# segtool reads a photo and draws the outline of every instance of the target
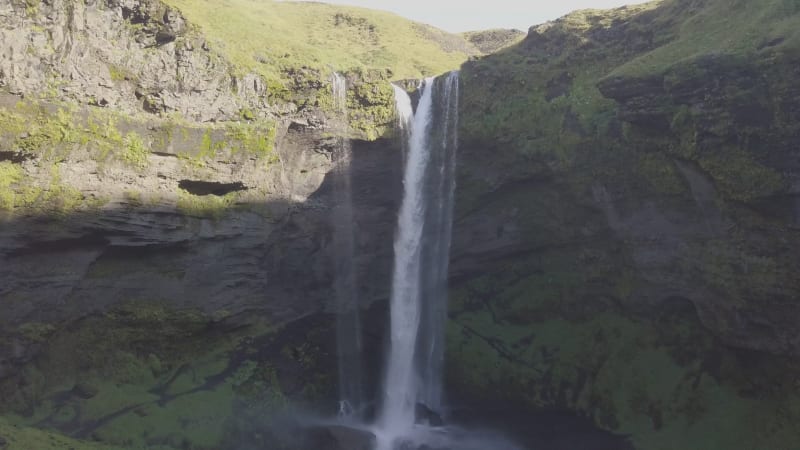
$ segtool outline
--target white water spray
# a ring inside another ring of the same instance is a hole
[[[378,449],[389,450],[414,434],[418,401],[427,407],[439,409],[441,405],[441,370],[443,355],[443,338],[446,303],[446,284],[454,176],[456,126],[451,120],[457,117],[458,75],[455,71],[440,83],[432,78],[425,80],[420,100],[412,121],[411,102],[405,91],[395,86],[396,104],[401,130],[408,135],[408,152],[404,177],[404,195],[400,210],[394,247],[395,255],[390,311],[391,338],[386,370],[384,398],[377,425]],[[439,84],[443,85],[442,94],[437,93]]]
[[[409,432],[414,423],[417,394],[417,382],[413,364],[420,317],[420,246],[422,239],[422,226],[425,212],[423,208],[423,177],[426,171],[429,155],[427,151],[428,131],[433,100],[433,79],[428,79],[412,123],[408,158],[404,176],[404,196],[399,214],[397,235],[394,243],[395,263],[392,285],[390,322],[391,336],[385,386],[385,396],[382,414],[379,419],[381,428],[391,433],[400,435]]]

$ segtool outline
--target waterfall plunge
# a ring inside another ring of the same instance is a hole
[[[444,330],[446,314],[446,285],[453,198],[457,123],[458,73],[454,72],[441,79],[426,79],[416,114],[411,114],[411,102],[404,90],[395,87],[396,101],[401,130],[408,136],[408,152],[404,177],[404,195],[399,215],[397,233],[394,246],[395,258],[391,298],[391,338],[386,370],[384,399],[378,419],[378,440],[380,449],[389,450],[411,435],[416,421],[415,412],[417,403],[441,413],[442,395],[441,383],[444,349]]]
[[[339,357],[340,397],[340,419],[328,426],[351,428],[373,434],[378,450],[409,450],[431,448],[455,450],[522,450],[501,436],[451,425],[441,427],[424,424],[426,417],[417,417],[419,403],[436,413],[443,413],[442,382],[448,265],[455,177],[458,107],[458,73],[454,72],[444,77],[426,80],[421,87],[422,96],[415,115],[408,93],[395,86],[396,109],[405,152],[404,192],[395,240],[395,257],[391,299],[391,337],[386,366],[383,396],[375,423],[370,425],[363,422],[362,347],[355,274],[352,193],[349,167],[351,152],[349,139],[342,138],[334,151],[335,175],[334,243],[336,252],[337,334]],[[346,130],[347,111],[344,79],[336,74],[333,83],[337,109],[345,120],[341,129]]]

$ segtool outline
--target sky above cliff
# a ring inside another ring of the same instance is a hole
[[[494,0],[487,2],[452,0],[322,0],[327,3],[343,4],[390,11],[413,20],[429,24],[453,32],[471,31],[494,28],[515,28],[525,31],[532,25],[539,24],[559,17],[569,12],[579,9],[594,8],[598,9],[618,7],[627,4],[645,3],[637,0],[561,0],[557,1],[545,0]]]

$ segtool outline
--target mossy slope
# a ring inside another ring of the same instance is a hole
[[[11,443],[11,449],[59,449],[74,448],[179,449],[208,450],[222,448],[240,448],[246,442],[268,445],[270,419],[302,404],[335,404],[330,398],[335,377],[326,369],[331,362],[327,342],[331,330],[326,319],[318,317],[283,326],[270,326],[255,311],[246,318],[229,316],[223,311],[209,317],[193,310],[170,310],[155,303],[138,301],[127,303],[107,313],[88,317],[70,326],[26,324],[2,336],[1,345],[9,341],[38,348],[38,354],[27,362],[18,362],[18,373],[0,381],[0,395],[4,400],[0,410],[7,418],[0,422],[0,435]],[[79,446],[76,441],[26,428],[31,426],[56,431],[75,438],[97,440],[103,444]],[[37,447],[38,440],[49,441],[49,446]]]
[[[477,392],[543,408],[566,408],[586,415],[603,427],[629,436],[638,449],[796,448],[800,415],[796,407],[798,292],[800,236],[792,183],[800,172],[795,155],[800,138],[797,79],[799,57],[800,4],[794,1],[667,0],[608,11],[581,11],[533,29],[521,43],[464,65],[456,231],[461,230],[464,248],[455,247],[452,324],[449,332],[451,380],[464,393]]]

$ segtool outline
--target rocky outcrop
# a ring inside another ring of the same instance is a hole
[[[203,36],[189,27],[179,12],[153,0],[97,1],[77,2],[62,0],[47,2],[28,2],[15,0],[0,7],[0,86],[15,94],[108,107],[125,112],[175,113],[200,122],[236,119],[244,108],[267,115],[282,108],[273,108],[268,99],[269,93],[262,79],[252,74],[234,76],[234,67],[212,49]]]
[[[758,60],[746,62],[734,57],[711,55],[675,67],[658,80],[649,80],[649,88],[627,92],[619,88],[627,79],[607,79],[598,84],[602,93],[620,103],[620,118],[634,125],[632,141],[639,147],[647,145],[668,155],[686,184],[695,211],[696,229],[690,232],[684,224],[676,231],[684,235],[657,252],[644,246],[636,252],[663,256],[663,261],[654,268],[652,278],[679,264],[684,267],[679,273],[695,273],[700,279],[688,282],[684,274],[667,282],[682,296],[693,300],[704,323],[731,344],[779,354],[800,355],[800,337],[791,324],[800,319],[800,306],[795,301],[800,293],[800,287],[794,275],[800,263],[795,256],[800,244],[798,229],[795,179],[800,175],[800,165],[795,155],[798,141],[797,107],[786,107],[785,99],[799,99],[800,93],[792,81],[797,75],[794,60],[783,60],[786,70],[774,69],[774,60],[769,61],[770,71]],[[610,221],[611,225],[625,238],[634,237],[634,225]],[[663,234],[677,238],[676,232]],[[638,80],[627,80],[636,86]]]
[[[464,38],[478,49],[481,53],[486,55],[495,53],[520,41],[524,38],[525,33],[519,30],[509,29],[494,29],[488,30],[462,33]]]

